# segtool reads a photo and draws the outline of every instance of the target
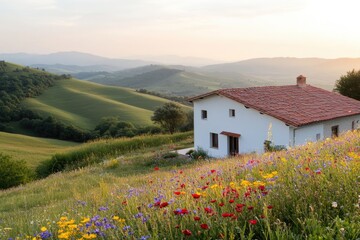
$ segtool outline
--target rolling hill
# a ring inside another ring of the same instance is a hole
[[[301,74],[307,76],[309,84],[329,90],[333,89],[336,80],[350,70],[360,68],[360,59],[332,59],[310,58],[260,58],[258,59],[251,59],[237,62],[212,65],[201,67],[194,67],[171,65],[152,65],[108,73],[103,72],[83,73],[76,74],[79,78],[108,85],[123,86],[134,88],[142,88],[153,91],[182,96],[188,96],[200,94],[215,89],[233,87],[245,87],[271,85],[285,85],[294,84],[296,77]]]
[[[41,95],[35,98],[28,98],[22,104],[27,108],[46,116],[51,115],[64,122],[86,129],[93,129],[96,125],[103,117],[114,116],[119,116],[123,121],[127,121],[139,126],[152,124],[150,117],[155,109],[168,101],[164,99],[157,97],[139,93],[131,89],[117,87],[105,86],[94,83],[87,82],[74,79],[68,79],[56,82],[55,86],[51,87]]]
[[[25,160],[29,167],[33,169],[37,167],[40,162],[51,157],[55,153],[60,153],[68,150],[72,147],[80,144],[77,143],[45,138],[40,138],[27,136],[23,135],[0,132],[0,152],[11,156],[17,160]]]
[[[269,83],[260,79],[239,74],[238,73],[236,78],[223,76],[213,76],[210,74],[203,73],[196,68],[183,66],[173,66],[152,65],[111,73],[86,74],[84,73],[76,75],[77,76],[90,81],[108,85],[128,87],[138,89],[145,89],[150,91],[180,96],[192,96],[221,88],[236,87],[262,86],[269,84]]]
[[[170,101],[159,97],[137,92],[133,89],[118,87],[106,86],[98,84],[74,79],[64,75],[61,76],[52,74],[46,72],[1,61],[0,64],[0,120],[17,133],[27,133],[18,128],[20,127],[12,121],[18,121],[24,118],[34,118],[28,114],[31,114],[22,109],[27,109],[39,114],[43,117],[52,116],[56,119],[62,122],[76,126],[86,130],[92,130],[100,121],[104,117],[117,117],[122,121],[126,121],[131,123],[138,127],[143,126],[152,125],[151,117],[155,109],[160,106]]]

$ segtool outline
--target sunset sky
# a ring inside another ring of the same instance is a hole
[[[322,57],[327,58],[350,57],[360,57],[360,33],[359,29],[360,17],[360,1],[354,0],[328,1],[322,0],[157,0],[12,0],[0,0],[0,53],[26,52],[31,53],[48,53],[62,51],[80,51],[110,57],[121,58],[148,55],[166,55],[193,56],[228,61],[232,61],[258,57]]]

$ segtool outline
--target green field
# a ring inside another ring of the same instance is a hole
[[[45,138],[32,137],[23,135],[0,132],[0,152],[13,157],[13,159],[21,160],[25,160],[30,168],[34,169],[40,162],[46,159],[49,159],[53,154],[67,151],[71,149],[71,147],[78,146],[78,143],[64,141]]]
[[[260,155],[241,156],[229,159],[199,160],[195,161],[180,157],[166,157],[168,152],[180,145],[176,142],[153,148],[147,148],[110,158],[99,164],[73,171],[55,174],[45,179],[34,182],[21,187],[0,192],[0,238],[4,239],[20,237],[20,239],[37,236],[41,239],[243,239],[340,239],[340,240],[360,238],[359,191],[360,151],[358,147],[360,143],[360,132],[351,132],[339,138],[315,143],[310,143],[305,146],[275,153]]]
[[[103,117],[118,116],[124,121],[130,122],[138,126],[149,125],[153,124],[150,119],[153,112],[156,108],[164,104],[167,100],[157,97],[138,93],[133,90],[125,88],[105,86],[93,83],[72,79],[57,81],[55,86],[50,88],[38,97],[26,99],[23,103],[24,106],[39,113],[44,116],[51,115],[64,122],[86,129],[93,129]]]

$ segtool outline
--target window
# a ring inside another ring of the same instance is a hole
[[[229,109],[229,116],[231,117],[235,117],[235,109]]]
[[[203,119],[207,119],[207,111],[206,110],[202,110],[201,113],[201,118]]]
[[[331,129],[331,136],[334,137],[338,137],[338,127],[339,127],[337,124],[336,126],[332,126]]]
[[[352,124],[351,129],[354,130],[355,130],[355,121],[352,121]]]
[[[317,134],[316,135],[316,141],[319,141],[321,137],[321,134],[319,133]]]
[[[218,148],[218,134],[214,133],[210,133],[210,142],[211,140],[210,145],[210,147],[214,148]]]

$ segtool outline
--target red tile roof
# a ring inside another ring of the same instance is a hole
[[[262,113],[269,115],[282,121],[289,125],[297,127],[308,124],[353,115],[360,114],[360,101],[355,100],[350,98],[309,85],[302,87],[295,85],[287,86],[271,86],[259,87],[241,88],[221,89],[197,96],[189,99],[190,102],[213,95],[221,95],[243,104],[247,107],[253,108]]]

